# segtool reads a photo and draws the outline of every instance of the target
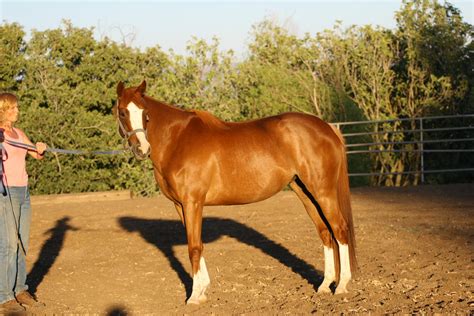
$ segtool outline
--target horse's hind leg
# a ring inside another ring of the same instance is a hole
[[[334,256],[338,254],[336,248],[336,252],[334,252],[331,242],[332,238],[327,226],[322,219],[314,203],[313,203],[305,190],[306,189],[302,184],[299,179],[298,179],[290,183],[290,186],[302,202],[306,210],[316,227],[320,237],[323,241],[324,255],[324,279],[322,283],[318,288],[318,293],[331,293],[330,285],[336,281],[336,269]]]
[[[191,259],[193,282],[192,293],[190,297],[187,301],[188,304],[197,304],[205,302],[207,299],[205,292],[210,283],[210,279],[208,273],[204,257],[202,257],[203,246],[201,237],[202,229],[202,214],[203,204],[200,202],[189,202],[183,203],[184,215],[184,220],[187,234],[189,258]]]
[[[340,294],[347,293],[347,285],[352,277],[349,250],[349,240],[350,236],[349,227],[340,210],[337,198],[337,192],[325,192],[321,190],[318,196],[317,200],[323,214],[329,224],[337,243],[337,249],[333,249],[339,252],[340,273],[339,277],[339,281],[336,289],[335,294]]]
[[[349,238],[351,238],[348,224],[341,211],[338,201],[337,183],[335,178],[330,175],[321,175],[325,180],[320,182],[320,185],[317,186],[306,178],[301,179],[306,191],[312,197],[319,207],[318,209],[322,219],[326,225],[331,240],[329,243],[333,252],[335,260],[336,280],[339,275],[339,281],[335,293],[336,294],[348,293],[346,287],[352,277],[350,256],[349,251]],[[327,237],[322,236],[323,242],[327,246]],[[325,288],[329,280],[323,283]],[[325,247],[325,259],[327,258]],[[328,291],[325,289],[320,289],[323,291]],[[330,250],[327,250],[329,256]]]

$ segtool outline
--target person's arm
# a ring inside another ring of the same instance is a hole
[[[23,138],[25,143],[36,147],[36,151],[30,150],[28,150],[28,154],[34,158],[39,160],[42,159],[43,159],[45,151],[47,148],[47,144],[46,144],[42,142],[38,142],[35,144],[32,143],[29,139],[24,132],[21,131]]]

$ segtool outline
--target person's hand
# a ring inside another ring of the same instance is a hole
[[[36,150],[39,155],[43,155],[46,149],[47,149],[47,145],[46,144],[41,142],[38,142],[34,145],[36,146]]]

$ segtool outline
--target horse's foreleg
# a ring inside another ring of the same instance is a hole
[[[189,202],[183,204],[184,218],[188,242],[188,249],[190,261],[191,260],[193,281],[192,293],[190,297],[187,301],[187,304],[198,304],[206,301],[205,291],[210,283],[210,281],[205,261],[202,256],[203,246],[201,237],[202,229],[202,210],[203,206],[201,202]]]

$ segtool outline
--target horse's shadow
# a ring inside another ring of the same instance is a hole
[[[203,218],[203,224],[202,239],[205,244],[215,241],[223,236],[233,237],[243,243],[253,247],[259,249],[264,253],[274,258],[308,281],[316,290],[322,282],[323,276],[322,272],[315,269],[314,267],[290,252],[287,248],[271,240],[264,235],[244,224],[228,219],[213,217]],[[184,285],[186,290],[187,297],[190,296],[192,288],[192,280],[180,261],[176,257],[174,253],[173,247],[177,245],[186,245],[187,242],[185,229],[180,221],[166,220],[152,220],[133,217],[123,217],[119,219],[120,226],[129,232],[139,232],[146,241],[155,246],[163,253],[169,261],[170,265],[177,273]]]

